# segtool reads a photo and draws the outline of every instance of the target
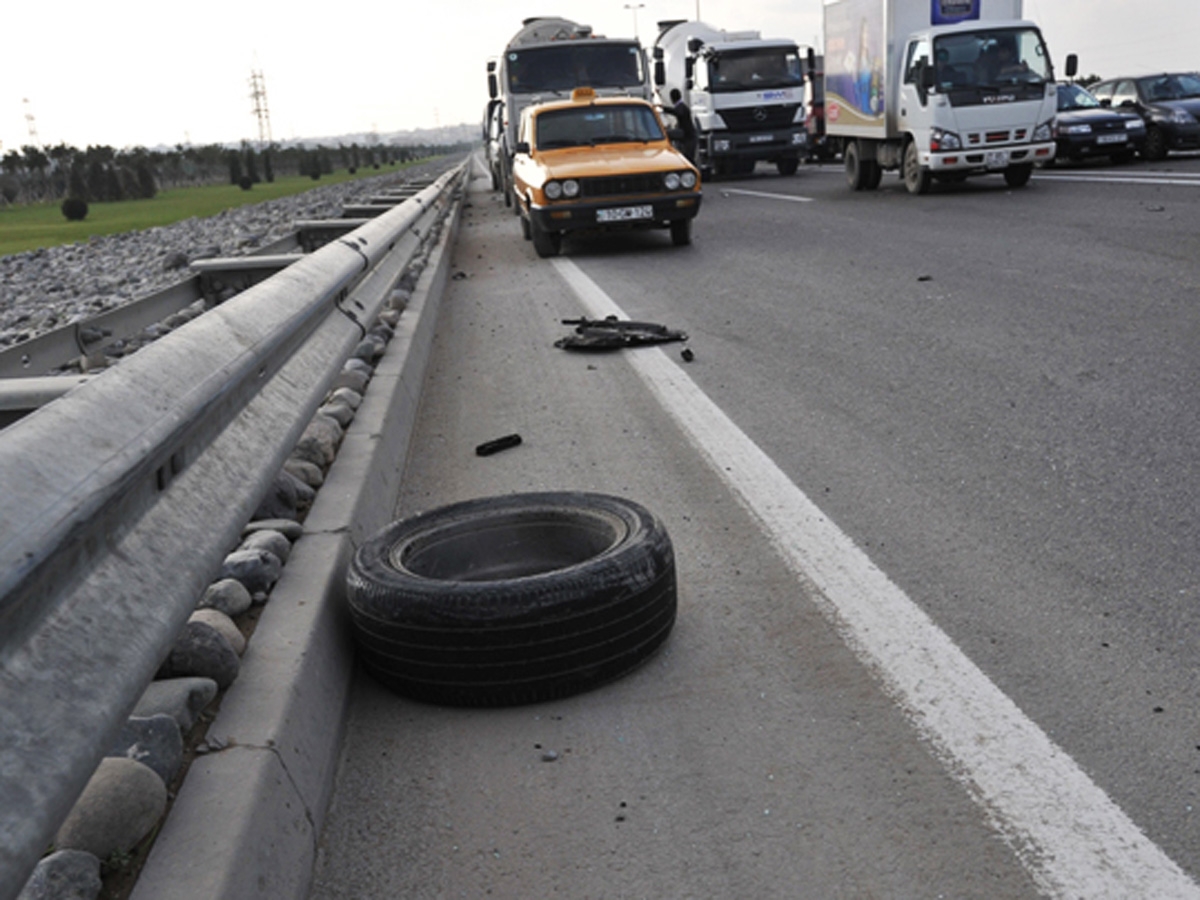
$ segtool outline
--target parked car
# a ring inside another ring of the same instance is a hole
[[[692,221],[701,207],[700,171],[671,144],[656,107],[638,98],[598,98],[593,88],[574,89],[571,100],[543,103],[523,109],[512,172],[515,199],[524,237],[532,240],[538,256],[549,257],[559,254],[563,234],[576,231],[654,228],[668,228],[674,245],[690,244]]]
[[[1134,113],[1111,109],[1104,105],[1090,92],[1078,84],[1058,83],[1057,88],[1057,113],[1054,131],[1056,146],[1056,160],[1077,160],[1099,156],[1107,156],[1115,162],[1128,162],[1136,152],[1144,152],[1147,130],[1142,118]]]
[[[1114,109],[1135,112],[1144,120],[1147,131],[1144,155],[1150,159],[1161,160],[1172,150],[1200,149],[1200,73],[1166,73],[1147,77],[1109,79],[1092,86],[1089,90],[1105,105]]]

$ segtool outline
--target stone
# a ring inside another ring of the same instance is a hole
[[[254,519],[243,528],[243,537],[260,530],[271,530],[280,532],[290,541],[295,542],[303,535],[304,529],[301,524],[291,519]]]
[[[297,487],[303,483],[285,471],[281,471],[274,479],[271,486],[253,515],[253,519],[287,518],[296,519],[299,514],[300,505]]]
[[[332,402],[343,402],[350,406],[352,409],[357,410],[361,404],[362,400],[362,393],[351,389],[343,387],[335,390],[331,393],[329,400]]]
[[[103,887],[101,877],[101,860],[96,856],[83,850],[68,849],[56,851],[42,858],[16,900],[97,900]]]
[[[369,378],[365,373],[360,372],[350,369],[343,369],[334,379],[332,383],[333,390],[344,387],[350,388],[360,394],[364,394]]]
[[[183,743],[181,727],[174,717],[164,713],[159,713],[148,717],[133,716],[126,721],[107,756],[133,759],[149,767],[167,784],[174,779],[183,763]]]
[[[290,457],[284,464],[284,470],[303,483],[314,489],[320,488],[324,482],[324,474],[321,467],[310,461],[294,457]]]
[[[161,713],[171,716],[178,724],[182,732],[190,731],[199,715],[215,698],[219,689],[215,681],[206,677],[168,677],[152,682],[143,693],[134,710],[133,716],[149,718]]]
[[[280,532],[267,529],[262,529],[247,535],[243,538],[240,549],[252,550],[263,549],[275,555],[285,565],[291,553],[291,542]]]
[[[114,853],[128,853],[154,828],[165,812],[168,798],[165,783],[150,767],[131,759],[111,757],[102,760],[54,838],[55,848],[62,850],[83,850],[104,861]]]
[[[251,593],[241,582],[234,578],[224,578],[215,582],[208,587],[197,605],[197,609],[212,609],[217,610],[232,618],[241,615],[250,609],[253,601]]]
[[[260,549],[253,550],[235,550],[226,557],[220,573],[220,578],[233,578],[242,583],[251,594],[269,591],[280,576],[282,564],[278,557],[267,551]]]
[[[206,623],[189,621],[176,639],[163,667],[169,677],[194,676],[210,678],[222,689],[229,687],[236,679],[240,669],[240,659],[231,645],[217,629]]]
[[[202,622],[214,628],[226,639],[239,658],[244,653],[246,645],[246,639],[232,619],[227,615],[215,609],[201,609],[193,612],[189,618],[189,622]]]

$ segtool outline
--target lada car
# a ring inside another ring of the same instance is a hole
[[[1058,83],[1057,88],[1057,115],[1054,128],[1057,159],[1079,160],[1087,157],[1108,156],[1115,162],[1124,162],[1133,158],[1135,152],[1143,152],[1146,140],[1146,127],[1141,117],[1130,112],[1123,112],[1103,106],[1099,100],[1081,85],[1070,83]]]
[[[690,244],[692,221],[699,211],[702,199],[699,170],[673,147],[656,108],[645,100],[633,98],[598,98],[590,88],[577,88],[569,101],[556,101],[529,107],[523,111],[513,165],[514,192],[524,236],[532,241],[539,257],[558,255],[564,233],[637,228],[666,228],[676,246]]]

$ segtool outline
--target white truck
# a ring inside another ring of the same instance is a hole
[[[500,122],[499,179],[507,205],[512,205],[512,161],[522,110],[530,105],[569,98],[576,87],[592,87],[598,96],[628,96],[651,100],[653,94],[645,53],[636,38],[607,38],[593,34],[592,27],[559,17],[532,17],[524,20],[521,28],[508,42],[501,57],[487,62],[488,91],[491,103],[498,104]]]
[[[761,159],[775,164],[782,175],[794,174],[801,159],[808,155],[804,102],[804,66],[795,41],[763,39],[758,31],[723,31],[698,21],[672,20],[659,23],[659,32],[652,50],[657,103],[669,110],[676,105],[671,96],[676,90],[692,115],[696,133],[696,163],[706,174],[748,174]]]
[[[1055,148],[1053,129],[1057,103],[1054,70],[1038,25],[1022,19],[1022,0],[829,0],[824,7],[826,132],[841,144],[848,184],[855,190],[878,188],[883,170],[898,170],[909,192],[925,193],[933,180],[955,182],[974,175],[1001,172],[1010,187],[1026,185],[1036,163],[1053,159]]]

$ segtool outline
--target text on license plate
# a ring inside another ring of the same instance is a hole
[[[648,205],[624,207],[605,209],[597,209],[596,218],[598,222],[608,222],[649,219],[653,218],[653,207]]]
[[[1103,144],[1123,143],[1127,141],[1127,135],[1123,134],[1107,134],[1097,136],[1097,143]]]
[[[1009,156],[1007,151],[994,151],[986,153],[986,164],[989,169],[999,169],[1007,167],[1009,160]]]
[[[758,143],[767,143],[774,140],[774,134],[759,134],[757,135],[752,135],[748,138],[748,142],[753,144]]]

